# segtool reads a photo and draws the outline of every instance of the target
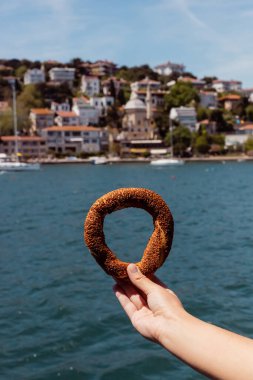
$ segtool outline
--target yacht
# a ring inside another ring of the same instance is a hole
[[[183,160],[172,157],[168,158],[163,158],[151,160],[150,164],[153,165],[159,166],[176,165],[180,165],[184,164],[184,162]]]
[[[14,161],[10,160],[6,154],[0,154],[0,171],[22,171],[39,170],[40,168],[40,164],[38,163],[27,163],[18,161]]]

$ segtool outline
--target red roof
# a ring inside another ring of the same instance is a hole
[[[70,117],[68,118],[74,117],[78,117],[76,113],[72,111],[58,111],[57,114],[58,116],[65,117]]]
[[[218,99],[220,101],[236,101],[241,99],[241,96],[236,94],[231,94],[224,96]]]
[[[32,113],[40,115],[52,115],[55,113],[49,109],[45,108],[33,108],[32,110],[31,108],[31,113]]]

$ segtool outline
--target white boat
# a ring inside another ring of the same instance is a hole
[[[160,166],[175,165],[180,165],[184,164],[184,162],[183,160],[171,157],[172,158],[162,158],[153,160],[149,163],[152,165]]]
[[[93,157],[91,160],[94,165],[103,165],[108,164],[109,161],[108,160],[106,157],[101,157],[97,156],[99,157]]]

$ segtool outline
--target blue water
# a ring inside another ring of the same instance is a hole
[[[97,198],[110,190],[121,187],[146,187],[154,190],[162,196],[171,208],[175,221],[175,235],[171,254],[157,275],[177,293],[187,309],[195,316],[253,338],[253,163],[205,163],[172,168],[168,167],[160,168],[147,165],[126,165],[96,166],[82,165],[44,166],[40,172],[6,173],[0,175],[1,200],[0,205],[0,379],[63,379],[114,380],[202,379],[203,377],[179,361],[160,347],[144,339],[135,332],[120,307],[112,292],[113,280],[99,268],[83,244],[83,223],[88,209]],[[126,209],[115,213],[106,218],[105,229],[108,244],[126,261],[139,260],[152,230],[151,217],[142,210]]]

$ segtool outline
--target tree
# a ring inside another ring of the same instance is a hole
[[[191,83],[187,83],[178,81],[171,89],[170,92],[166,95],[165,96],[165,108],[168,112],[172,107],[189,106],[192,102],[199,102],[199,96],[197,90],[193,87]]]
[[[199,135],[201,136],[197,136],[196,139],[195,143],[194,148],[197,153],[203,154],[207,154],[210,148],[210,144],[209,143],[206,135]]]
[[[204,120],[209,118],[209,112],[208,108],[199,106],[197,109],[197,120],[199,121]]]
[[[173,132],[168,132],[166,135],[165,140],[166,145],[170,146],[171,144],[171,133],[174,135],[172,135],[173,141],[173,151],[176,156],[183,156],[188,148],[191,146],[192,136],[190,130],[186,127],[180,125],[173,129]]]
[[[251,104],[247,106],[246,109],[246,116],[247,120],[252,122],[253,120],[253,105]]]
[[[11,109],[1,113],[0,116],[0,136],[3,135],[12,135],[13,133],[13,118]]]
[[[18,128],[21,130],[25,129],[26,130],[30,129],[30,121],[28,117],[30,112],[31,107],[32,108],[37,108],[42,107],[44,106],[44,102],[41,93],[40,93],[35,85],[31,84],[24,87],[24,89],[21,94],[17,97],[17,106]]]
[[[251,135],[246,141],[244,145],[244,148],[245,152],[253,151],[253,138]]]

